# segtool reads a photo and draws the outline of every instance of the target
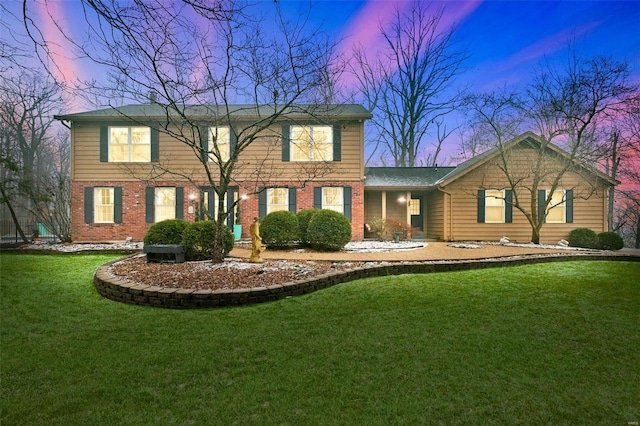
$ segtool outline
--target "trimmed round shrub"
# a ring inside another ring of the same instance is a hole
[[[337,251],[343,248],[352,238],[352,231],[350,222],[344,215],[336,211],[322,209],[312,216],[309,222],[307,230],[307,239],[310,245],[315,249],[325,251]]]
[[[215,237],[215,222],[211,221],[199,221],[191,224],[184,230],[181,243],[186,246],[185,260],[207,260],[213,258],[213,248]],[[223,257],[226,257],[233,247],[234,242],[234,238],[233,234],[229,228],[224,225],[222,238],[223,238],[222,250]]]
[[[598,241],[598,248],[602,250],[621,250],[624,246],[624,242],[622,237],[618,234],[614,232],[602,232],[597,235]]]
[[[182,237],[183,231],[190,225],[187,221],[180,219],[172,219],[170,220],[166,220],[153,224],[149,229],[145,235],[143,241],[145,245],[154,244],[182,244]]]
[[[298,219],[294,213],[287,211],[277,211],[269,214],[261,221],[260,228],[260,233],[263,243],[270,248],[286,248],[291,246],[294,242],[298,240]]]
[[[299,232],[299,238],[302,243],[309,246],[309,242],[307,238],[307,231],[309,223],[311,219],[316,213],[320,211],[320,209],[304,209],[297,213]]]
[[[568,239],[569,245],[573,247],[590,248],[597,248],[598,244],[598,239],[597,234],[593,230],[586,228],[577,228],[572,230],[569,234]]]

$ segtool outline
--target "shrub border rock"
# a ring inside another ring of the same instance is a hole
[[[202,289],[166,288],[132,283],[117,277],[109,273],[109,266],[123,259],[118,259],[100,266],[95,272],[93,282],[98,293],[104,297],[115,301],[139,305],[176,309],[208,308],[257,304],[306,294],[347,282],[359,279],[404,274],[419,274],[439,272],[462,271],[477,269],[536,264],[550,262],[585,260],[608,261],[640,261],[640,256],[615,254],[568,254],[513,256],[499,258],[455,261],[393,262],[383,262],[372,265],[314,276],[306,279],[265,287],[258,287],[246,289],[222,289],[218,290]]]

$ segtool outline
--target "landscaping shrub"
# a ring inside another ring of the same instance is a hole
[[[337,251],[344,247],[351,239],[352,235],[351,225],[348,219],[342,214],[335,211],[323,209],[314,214],[309,222],[307,230],[307,239],[312,247],[318,250]]]
[[[573,247],[592,248],[598,248],[598,238],[597,234],[593,230],[586,228],[577,228],[572,230],[569,234],[568,239],[569,245]]]
[[[395,238],[396,233],[400,233],[400,239],[405,240],[410,238],[412,229],[410,224],[395,218],[387,218],[385,219],[379,218],[368,224],[368,230],[374,233],[379,241],[391,240]]]
[[[297,213],[299,234],[299,238],[302,243],[309,246],[309,242],[307,238],[307,233],[308,225],[311,219],[320,209],[314,209],[304,209]]]
[[[183,231],[190,225],[187,221],[180,219],[170,219],[172,220],[167,220],[156,223],[151,226],[145,235],[143,241],[145,245],[154,244],[182,244],[182,237]]]
[[[269,214],[261,221],[260,232],[263,243],[270,248],[286,248],[292,245],[298,238],[298,219],[294,213],[287,211],[277,211]]]
[[[621,250],[624,246],[624,242],[621,236],[614,232],[602,232],[597,235],[598,243],[598,248],[602,250]]]
[[[183,232],[181,243],[186,246],[185,260],[205,260],[213,258],[213,246],[215,238],[215,223],[212,221],[199,221],[189,225]],[[222,247],[223,253],[223,257],[226,257],[233,247],[234,241],[234,237],[232,232],[226,225],[223,229],[223,242]]]

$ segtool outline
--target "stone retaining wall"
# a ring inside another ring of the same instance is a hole
[[[387,263],[352,269],[315,276],[307,279],[270,286],[247,289],[219,290],[200,290],[176,288],[164,288],[131,283],[113,276],[108,272],[109,266],[120,260],[115,260],[99,267],[94,274],[94,286],[102,296],[116,301],[140,305],[179,309],[204,308],[245,305],[266,302],[306,294],[342,283],[358,279],[403,274],[418,274],[438,272],[457,271],[497,267],[523,265],[562,261],[591,260],[640,261],[640,256],[596,254],[551,255],[441,262],[443,261]]]

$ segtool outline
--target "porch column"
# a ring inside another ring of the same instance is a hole
[[[387,195],[386,191],[382,191],[381,198],[381,205],[382,203],[381,213],[382,219],[386,219],[386,209],[387,199]]]
[[[406,204],[406,223],[411,224],[411,191],[407,191],[406,195],[405,196],[407,201]]]

